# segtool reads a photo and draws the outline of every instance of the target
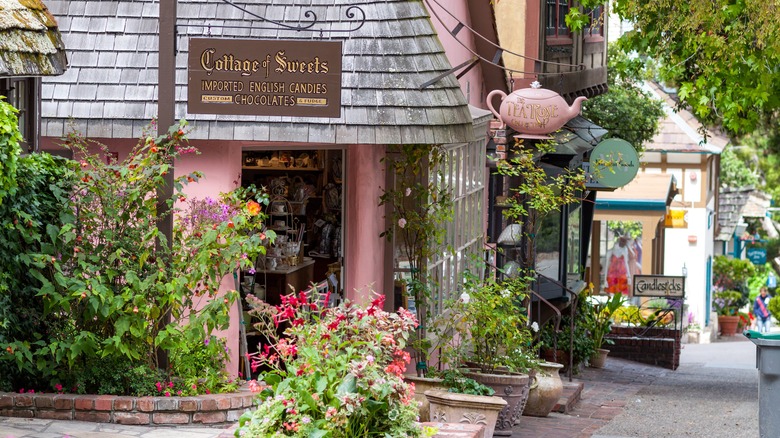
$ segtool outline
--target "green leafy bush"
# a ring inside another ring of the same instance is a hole
[[[780,321],[780,300],[775,297],[773,297],[773,298],[769,300],[768,307],[768,309],[772,317],[776,320]]]
[[[5,184],[4,198],[0,205],[0,347],[0,390],[12,390],[14,386],[25,387],[40,384],[44,376],[30,361],[20,367],[11,360],[14,349],[9,347],[9,343],[16,341],[27,344],[36,342],[62,330],[62,322],[57,318],[46,317],[43,304],[37,295],[43,283],[34,274],[36,259],[42,257],[53,259],[59,256],[54,246],[47,242],[47,233],[71,219],[69,194],[76,177],[74,162],[45,153],[12,158],[0,165],[0,179],[9,175],[4,173],[14,166],[14,184]],[[0,155],[19,154],[18,146],[9,149],[16,136],[0,128]],[[17,122],[8,104],[0,100],[0,125]]]
[[[32,384],[44,386],[74,381],[89,392],[143,391],[139,388],[131,389],[126,381],[140,365],[156,371],[159,351],[167,351],[172,359],[172,369],[186,374],[175,377],[187,380],[210,379],[213,386],[219,386],[215,362],[225,355],[214,355],[207,374],[179,351],[194,351],[191,346],[210,338],[213,330],[227,328],[230,308],[238,295],[235,291],[216,297],[223,278],[239,268],[251,268],[256,255],[263,251],[262,241],[276,237],[260,233],[264,216],[259,205],[268,203],[267,196],[251,189],[237,189],[216,199],[189,200],[183,191],[185,185],[197,182],[203,175],[195,172],[176,178],[172,196],[163,202],[186,206],[177,214],[170,243],[158,231],[157,224],[162,218],[157,207],[157,188],[161,187],[173,161],[183,154],[197,152],[186,144],[184,120],[161,137],[145,136],[123,162],[106,164],[103,154],[91,153],[92,143],[73,133],[66,142],[79,160],[69,189],[46,181],[54,197],[65,209],[47,213],[56,220],[38,224],[21,209],[3,212],[2,223],[35,230],[24,237],[17,257],[34,281],[21,306],[37,306],[47,327],[34,327],[26,335],[11,334],[0,340],[0,362],[5,369],[17,369],[13,386]],[[169,375],[168,390],[180,383]],[[103,374],[113,369],[116,376]]]

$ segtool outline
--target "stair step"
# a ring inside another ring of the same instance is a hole
[[[570,413],[581,399],[582,393],[584,387],[584,383],[563,382],[563,391],[558,402],[554,407],[552,411],[566,414]]]

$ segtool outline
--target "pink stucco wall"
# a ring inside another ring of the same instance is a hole
[[[453,67],[460,65],[473,57],[475,49],[473,35],[466,29],[461,30],[457,35],[457,39],[451,35],[450,31],[459,23],[453,16],[464,22],[467,26],[471,27],[468,8],[468,0],[438,0],[442,5],[446,5],[446,11],[437,6],[434,2],[430,2],[431,8],[428,12],[431,16],[431,21],[438,34],[448,59]],[[485,108],[484,102],[486,94],[481,66],[477,65],[459,79],[462,91],[470,104],[481,108]],[[484,7],[490,7],[486,2]]]
[[[349,234],[349,238],[345,239],[345,261],[344,265],[345,277],[345,298],[358,302],[365,302],[372,290],[381,293],[390,293],[381,289],[385,282],[385,271],[391,272],[391,261],[385,261],[385,239],[379,236],[385,229],[384,208],[378,206],[385,180],[384,166],[381,161],[385,155],[386,147],[375,145],[357,145],[347,148],[346,167],[346,211],[344,215],[347,221],[344,228]]]

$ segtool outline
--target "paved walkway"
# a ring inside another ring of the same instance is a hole
[[[234,427],[215,428],[197,427],[163,427],[133,426],[113,424],[93,423],[77,421],[65,421],[0,417],[0,438],[20,438],[24,437],[37,438],[97,438],[120,437],[155,438],[233,438]]]
[[[514,431],[513,438],[543,437],[548,438],[699,437],[718,438],[758,437],[758,373],[755,367],[755,345],[739,335],[709,344],[684,344],[679,368],[675,371],[610,357],[604,369],[588,369],[574,380],[585,384],[581,401],[569,415],[553,413],[546,418],[523,417],[521,424]]]
[[[755,345],[740,335],[710,344],[684,344],[680,367],[675,371],[610,357],[604,369],[588,369],[574,380],[584,382],[583,398],[570,415],[554,413],[545,418],[524,417],[513,433],[513,438],[538,438],[706,437],[712,438],[757,437],[758,433],[757,415],[758,409],[757,391],[758,373],[755,368]],[[232,438],[235,428],[167,427],[129,426],[80,422],[0,417],[0,438],[92,438],[115,437],[164,438]]]

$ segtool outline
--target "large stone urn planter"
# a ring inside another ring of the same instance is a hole
[[[492,373],[485,373],[470,371],[464,373],[465,376],[473,379],[482,384],[492,388],[495,392],[495,396],[499,396],[505,400],[507,404],[500,412],[497,419],[494,436],[512,436],[512,428],[515,424],[520,419],[527,400],[531,382],[529,376],[525,374],[496,371]]]
[[[528,399],[522,415],[540,417],[545,417],[550,413],[561,396],[563,389],[563,384],[559,375],[559,371],[563,368],[563,365],[551,362],[543,362],[539,364],[540,368],[534,375],[535,383],[529,391]]]
[[[494,431],[499,413],[507,404],[505,400],[499,397],[473,395],[447,392],[442,390],[428,390],[423,393],[428,400],[430,408],[430,421],[437,423],[464,423],[485,425],[485,438],[494,437]]]
[[[589,358],[589,365],[593,368],[603,368],[605,365],[607,357],[610,351],[605,349],[598,348]]]
[[[404,377],[405,382],[414,384],[414,399],[419,405],[419,417],[421,422],[425,422],[432,421],[429,416],[429,405],[428,398],[423,394],[427,391],[432,390],[442,390],[446,391],[442,379],[421,377],[406,375]]]

